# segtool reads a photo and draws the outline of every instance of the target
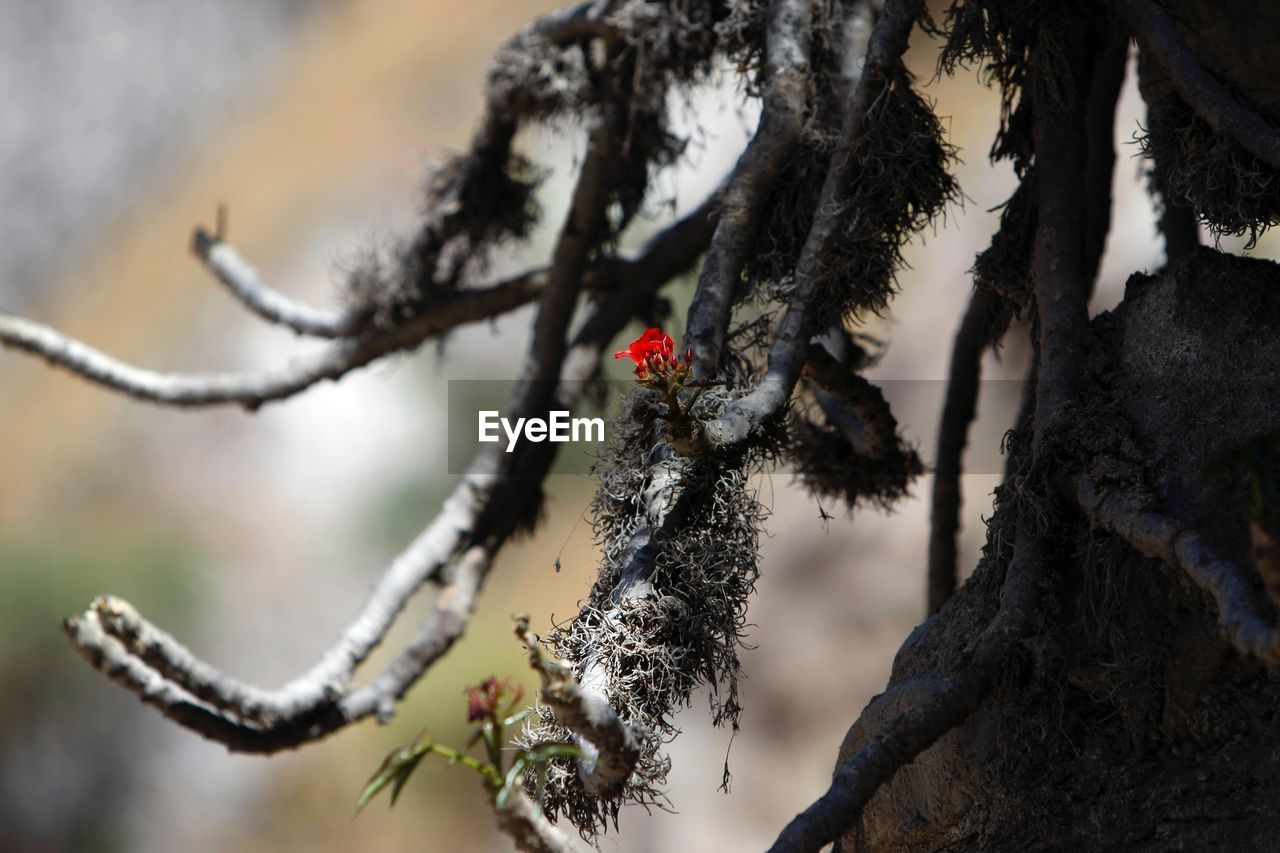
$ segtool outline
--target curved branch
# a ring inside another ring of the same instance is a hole
[[[1174,23],[1154,0],[1120,0],[1118,8],[1142,47],[1168,74],[1173,87],[1188,105],[1217,132],[1233,139],[1250,153],[1274,169],[1280,169],[1280,132],[1257,113],[1239,102],[1228,87],[1214,77],[1199,61]]]
[[[789,306],[780,323],[769,354],[767,371],[749,394],[728,406],[721,417],[704,425],[703,438],[710,447],[719,448],[743,442],[757,426],[775,416],[784,408],[805,363],[817,320],[815,306],[819,275],[831,241],[835,238],[841,210],[839,197],[852,163],[847,153],[866,132],[870,109],[888,86],[892,69],[906,51],[909,35],[923,8],[918,0],[888,2],[870,37],[865,67],[853,92],[817,204],[817,212],[797,262],[794,289]]]
[[[359,312],[321,309],[296,301],[275,290],[263,280],[257,270],[246,261],[234,247],[202,228],[197,228],[192,235],[192,251],[226,288],[250,310],[267,321],[287,327],[300,334],[332,339],[350,336],[358,331],[367,318]]]
[[[773,853],[815,851],[837,839],[859,815],[874,793],[900,769],[977,710],[990,692],[1022,636],[1026,633],[1036,608],[1039,591],[1040,560],[1031,551],[1032,535],[1020,528],[1002,592],[999,611],[974,644],[971,658],[958,674],[938,674],[936,686],[927,696],[878,730],[860,751],[838,768],[826,793],[789,823],[769,850]]]
[[[1280,666],[1280,628],[1265,616],[1247,576],[1235,565],[1221,556],[1195,532],[1173,519],[1145,509],[1142,501],[1121,492],[1104,490],[1082,476],[1074,481],[1073,497],[1091,521],[1128,543],[1142,554],[1181,568],[1199,586],[1213,596],[1219,613],[1219,621],[1232,645],[1242,654],[1254,657],[1269,667]]]
[[[768,11],[766,68],[767,84],[758,130],[736,164],[723,197],[718,224],[690,304],[684,342],[693,349],[698,372],[709,379],[716,376],[729,321],[735,291],[774,183],[800,138],[806,109],[810,39],[813,7],[809,0],[771,0]]]
[[[317,353],[272,370],[202,374],[164,373],[128,364],[42,324],[0,312],[0,345],[30,353],[89,381],[137,399],[169,406],[190,407],[236,404],[253,411],[265,403],[287,399],[325,380],[335,380],[387,354],[412,350],[431,337],[461,325],[503,314],[531,301],[541,292],[541,274],[535,271],[488,288],[462,291],[436,304],[430,312],[385,332],[340,340]]]
[[[460,558],[424,625],[423,633],[379,678],[348,696],[342,681],[307,682],[306,677],[272,694],[238,683],[197,658],[168,635],[151,626],[126,603],[112,598],[98,599],[83,616],[66,619],[63,629],[79,653],[95,668],[180,725],[238,752],[272,753],[311,742],[376,713],[387,718],[394,703],[427,667],[442,655],[463,632],[492,555],[477,546]],[[395,665],[412,652],[417,670]],[[312,671],[321,671],[324,661]]]

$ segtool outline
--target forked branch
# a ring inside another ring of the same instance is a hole
[[[85,615],[67,621],[67,631],[74,645],[94,666],[179,723],[236,751],[272,752],[302,745],[371,715],[389,717],[397,701],[465,630],[475,597],[498,549],[514,530],[514,519],[524,517],[557,446],[549,443],[523,443],[514,454],[483,452],[476,458],[436,518],[382,575],[361,611],[336,644],[308,672],[279,690],[265,691],[227,677],[116,599],[100,599]],[[558,406],[573,408],[606,346],[661,285],[688,266],[708,239],[714,217],[706,204],[653,239],[639,257],[614,266],[611,274],[625,277],[626,286],[616,288],[595,306],[567,349],[535,345],[529,359],[533,376],[560,375],[551,392]],[[440,587],[436,603],[415,638],[367,686],[351,688],[357,670],[384,638],[408,600],[428,581]],[[557,250],[556,259],[580,275],[549,276],[547,286],[577,291],[583,260],[595,243],[580,241],[575,231],[573,251]],[[554,300],[555,319],[538,323],[538,334],[564,337],[572,301]],[[593,205],[604,203],[597,191],[583,188],[575,196]],[[598,214],[598,209],[571,212],[570,219]],[[600,181],[599,173],[585,171],[580,181]],[[517,468],[522,475],[503,478]]]

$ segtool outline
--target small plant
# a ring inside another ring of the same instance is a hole
[[[693,407],[706,388],[722,383],[712,380],[692,380],[693,351],[687,348],[682,358],[676,358],[673,339],[656,327],[650,327],[625,349],[614,353],[614,359],[629,358],[635,362],[636,381],[643,387],[660,392],[665,399],[656,416],[668,421],[670,439],[682,453],[696,450],[696,423],[692,417]],[[679,394],[686,389],[695,389],[692,397],[682,404]]]
[[[462,765],[480,774],[497,810],[503,809],[513,791],[522,785],[526,770],[535,770],[537,780],[537,803],[540,810],[543,799],[547,763],[558,758],[582,758],[583,751],[571,743],[542,743],[530,748],[512,748],[507,746],[507,732],[510,727],[518,725],[535,712],[531,707],[515,712],[515,707],[524,695],[523,689],[509,679],[490,677],[466,690],[468,721],[479,724],[461,750],[437,742],[425,729],[412,741],[397,748],[388,754],[361,792],[356,803],[357,814],[386,787],[391,787],[391,804],[394,805],[404,785],[425,757],[433,753],[442,757],[451,765]],[[479,758],[467,753],[478,743],[484,743],[484,756]]]

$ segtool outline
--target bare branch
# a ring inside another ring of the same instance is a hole
[[[1087,88],[1092,70],[1083,43],[1082,23],[1060,15],[1059,23],[1066,46],[1064,60],[1068,63],[1074,90],[1065,94],[1066,103],[1060,103],[1053,82],[1046,79],[1047,70],[1035,77],[1033,133],[1036,159],[1037,227],[1033,244],[1032,265],[1039,330],[1039,357],[1033,448],[1036,457],[1075,395],[1083,366],[1088,330],[1087,298],[1092,283],[1085,266],[1088,200],[1082,179],[1088,161],[1085,143]]]
[[[1087,158],[1085,181],[1088,204],[1084,270],[1092,292],[1100,269],[1111,224],[1113,175],[1116,157],[1115,148],[1115,115],[1128,64],[1130,42],[1126,35],[1110,35],[1105,46],[1096,56],[1086,106]]]
[[[430,312],[383,333],[336,341],[326,349],[273,370],[236,373],[185,374],[159,372],[127,364],[47,326],[0,312],[0,345],[30,353],[91,382],[141,400],[175,407],[195,407],[234,404],[253,410],[266,403],[289,398],[325,380],[335,380],[390,353],[413,350],[426,340],[461,325],[486,319],[529,303],[540,291],[541,275],[532,272],[492,287],[463,291],[435,305]]]
[[[968,432],[976,413],[982,355],[993,342],[993,317],[1000,310],[988,289],[974,291],[953,344],[945,404],[940,424],[932,497],[927,592],[927,612],[931,615],[939,611],[954,592],[958,583],[956,538],[960,527],[962,461]],[[1111,185],[1114,166],[1114,116],[1127,62],[1128,39],[1114,37],[1096,58],[1086,102],[1087,160],[1084,185],[1088,208],[1080,275],[1091,291],[1100,267],[1111,222]],[[995,334],[1002,334],[1008,321],[1004,321]]]
[[[548,282],[541,294],[528,357],[510,408],[522,416],[542,413],[554,387],[554,378],[558,377],[567,347],[565,336],[582,286],[590,250],[603,235],[609,186],[609,164],[617,154],[613,148],[616,141],[604,116],[597,113],[590,128],[588,147],[572,197],[569,211],[553,251]]]
[[[955,591],[958,582],[956,538],[960,528],[962,462],[969,428],[976,414],[982,356],[993,341],[993,318],[1000,309],[987,288],[974,291],[952,347],[946,398],[940,425],[932,495],[927,592],[927,613],[936,614]],[[1095,60],[1086,102],[1087,151],[1084,187],[1089,207],[1084,235],[1082,276],[1091,291],[1100,267],[1111,222],[1111,186],[1115,160],[1114,141],[1115,111],[1127,64],[1128,39],[1113,37]],[[1002,335],[1008,320],[1000,323],[994,335]]]
[[[1174,23],[1154,0],[1120,0],[1117,7],[1143,49],[1166,71],[1175,90],[1191,108],[1217,132],[1233,139],[1254,156],[1274,169],[1280,169],[1280,133],[1257,113],[1239,102],[1228,87],[1214,77],[1199,61]]]
[[[196,228],[192,238],[192,250],[204,264],[247,308],[267,321],[287,327],[300,334],[326,338],[348,337],[356,333],[367,319],[361,312],[319,309],[296,301],[273,289],[261,277],[257,270],[245,261],[234,247],[202,228]]]

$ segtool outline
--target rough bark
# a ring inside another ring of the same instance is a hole
[[[844,850],[1029,849],[1265,849],[1274,843],[1280,782],[1280,736],[1272,723],[1280,700],[1280,679],[1258,661],[1237,653],[1220,629],[1218,605],[1179,568],[1144,556],[1067,504],[1054,504],[1050,547],[1058,610],[1026,644],[1030,665],[1010,670],[985,706],[898,772],[871,800],[860,821],[842,840]],[[1205,544],[1246,571],[1261,608],[1267,600],[1252,565],[1249,509],[1239,494],[1242,470],[1206,481],[1207,463],[1273,429],[1280,416],[1280,355],[1272,344],[1280,330],[1280,266],[1201,249],[1163,276],[1133,276],[1122,305],[1090,324],[1090,366],[1076,446],[1086,473],[1100,483],[1103,495],[1142,493],[1177,528],[1198,531]],[[952,665],[990,617],[1001,570],[991,555],[942,612],[919,627],[897,656],[889,686],[852,728],[841,751],[842,762],[864,745],[870,733],[929,693],[931,673]],[[998,515],[992,529],[1008,523]]]

